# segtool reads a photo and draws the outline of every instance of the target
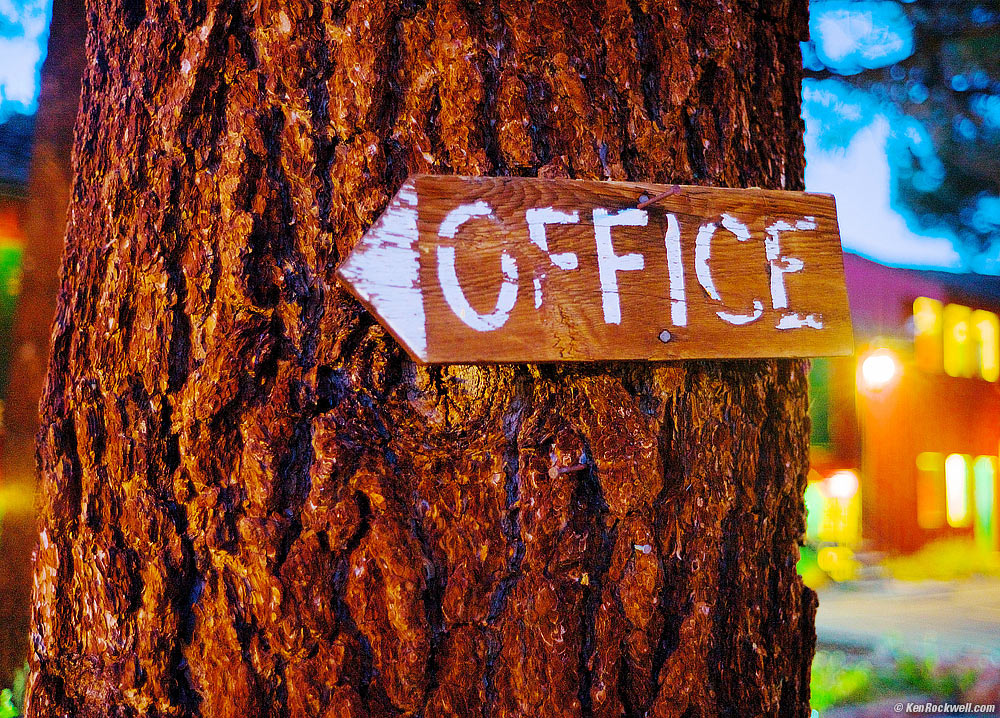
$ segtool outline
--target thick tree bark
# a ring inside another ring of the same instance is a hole
[[[0,455],[0,487],[29,496],[34,492],[35,452],[34,441],[38,426],[38,407],[43,384],[58,287],[58,271],[71,185],[70,158],[74,127],[80,100],[80,79],[83,73],[86,20],[82,0],[54,0],[49,40],[50,50],[42,68],[39,108],[36,118],[25,227],[26,240],[21,288],[12,336],[13,349],[5,394],[2,451]],[[0,576],[0,682],[8,686],[13,671],[22,667],[28,655],[29,610],[31,578],[30,557],[37,536],[36,519],[31,511],[7,512],[3,519],[0,544],[3,567]]]
[[[334,281],[334,269],[410,172],[549,175],[800,189],[803,166],[798,94],[805,2],[566,0],[285,2],[91,1],[87,68],[76,146],[76,175],[39,450],[45,502],[36,571],[30,715],[325,716],[806,716],[815,598],[795,575],[807,457],[806,385],[799,361],[419,368]]]

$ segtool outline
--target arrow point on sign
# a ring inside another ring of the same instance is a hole
[[[370,227],[337,271],[337,275],[347,288],[373,312],[403,345],[413,358],[422,362],[427,358],[426,320],[419,271],[417,209],[418,197],[412,176],[402,186],[378,220]]]

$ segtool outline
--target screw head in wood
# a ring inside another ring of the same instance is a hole
[[[659,340],[664,343],[669,342],[672,338],[672,336],[668,330],[662,330],[658,336]]]

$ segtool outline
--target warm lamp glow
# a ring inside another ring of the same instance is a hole
[[[862,361],[861,370],[861,379],[864,387],[870,390],[881,390],[890,385],[898,376],[900,369],[898,361],[893,353],[887,349],[880,349],[872,352]]]
[[[856,473],[849,470],[839,470],[826,479],[826,494],[832,498],[847,500],[855,496],[859,487],[859,481]]]

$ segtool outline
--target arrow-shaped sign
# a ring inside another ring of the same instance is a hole
[[[617,182],[417,175],[409,178],[338,270],[338,277],[379,319],[417,361],[429,363],[525,362],[848,355],[853,349],[834,199],[830,196],[788,191],[679,187]]]

